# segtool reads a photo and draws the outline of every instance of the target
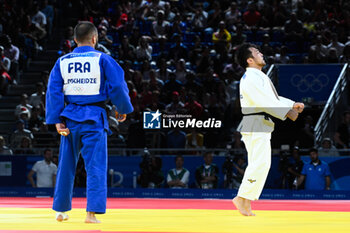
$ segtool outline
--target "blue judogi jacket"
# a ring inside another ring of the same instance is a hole
[[[110,100],[116,107],[118,112],[122,114],[127,114],[132,112],[133,108],[130,101],[129,92],[128,88],[124,79],[124,71],[113,58],[108,55],[96,50],[89,46],[82,46],[74,49],[72,53],[67,54],[59,58],[51,71],[46,96],[46,120],[47,124],[51,124],[62,123],[65,117],[75,121],[82,122],[88,120],[99,121],[102,113],[104,116],[106,129],[108,129],[108,124],[105,111],[101,107],[87,105],[94,103]]]

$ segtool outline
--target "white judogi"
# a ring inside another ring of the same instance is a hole
[[[272,120],[262,115],[251,115],[249,116],[244,116],[238,128],[242,135],[248,154],[248,166],[246,169],[238,194],[238,196],[251,200],[257,200],[261,193],[265,183],[271,163],[271,145],[270,141],[272,132],[274,128],[274,124]],[[294,102],[278,95],[269,77],[261,71],[255,68],[247,68],[245,73],[240,81],[240,101],[243,114],[262,113],[266,113],[282,120],[286,120],[286,115],[290,109],[292,109]]]

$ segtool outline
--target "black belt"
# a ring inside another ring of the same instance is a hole
[[[260,115],[264,116],[265,120],[273,119],[271,118],[273,117],[269,114],[264,112],[256,112],[258,113],[243,114],[243,116],[249,116],[256,115]]]
[[[95,106],[100,107],[104,109],[106,109],[106,102],[105,101],[101,101],[101,102],[90,103],[83,105],[80,106]]]

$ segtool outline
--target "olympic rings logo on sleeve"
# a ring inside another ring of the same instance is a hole
[[[317,75],[317,77],[313,74],[309,73],[304,76],[300,74],[295,74],[291,77],[290,82],[293,86],[297,88],[297,90],[304,93],[309,91],[316,92],[320,92],[325,87],[329,84],[329,78],[326,74],[322,73]]]

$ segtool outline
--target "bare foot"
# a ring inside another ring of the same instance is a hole
[[[232,200],[232,201],[235,206],[239,211],[242,215],[247,216],[249,216],[249,211],[246,209],[245,200],[244,198],[237,196]]]
[[[86,215],[85,223],[102,223],[95,217],[95,213],[93,212],[87,212],[87,217]]]
[[[66,214],[62,212],[57,212],[56,215],[56,220],[60,222],[65,221],[69,219],[69,216]]]
[[[248,212],[248,216],[257,216],[252,212],[251,207],[251,200],[247,199],[245,199],[245,208]]]

